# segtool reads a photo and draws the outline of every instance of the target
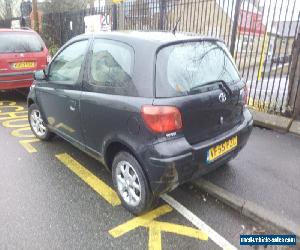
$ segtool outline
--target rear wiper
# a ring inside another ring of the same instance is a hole
[[[224,91],[227,95],[232,95],[232,91],[230,87],[228,85],[224,80],[215,80],[217,81],[213,81],[207,82],[203,84],[196,86],[192,87],[189,92],[192,92],[196,90],[205,86],[212,85],[212,84],[216,84],[218,83],[219,88]]]

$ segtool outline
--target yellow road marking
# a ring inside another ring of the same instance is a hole
[[[19,128],[12,131],[11,134],[12,135],[16,137],[25,138],[34,138],[35,136],[34,134],[30,133],[22,133],[22,131],[31,131],[31,130],[30,126],[26,126],[26,127]]]
[[[2,123],[4,127],[11,128],[19,128],[24,127],[29,125],[28,123],[28,119],[26,118],[17,118],[19,119],[14,119],[5,121]],[[15,124],[18,122],[21,121],[26,121],[25,125],[24,123],[22,124]]]
[[[32,146],[32,143],[40,141],[39,139],[29,139],[25,140],[20,140],[19,143],[26,149],[28,153],[34,153],[38,151]]]
[[[259,68],[258,74],[258,78],[259,82],[261,80],[261,76],[263,67],[265,54],[266,45],[267,39],[266,41],[267,34],[267,30],[266,30],[263,40],[263,46],[260,59]]]
[[[16,112],[9,112],[1,113],[0,111],[0,121],[8,120],[12,119],[21,118],[27,118],[27,111],[20,111]],[[20,114],[25,114],[23,115],[18,115]]]
[[[0,106],[8,106],[6,105],[11,106],[16,105],[16,102],[6,101],[0,101]],[[4,104],[7,103],[7,105]]]
[[[207,241],[208,239],[208,234],[200,230],[186,226],[170,223],[157,221],[153,220],[160,216],[172,211],[172,208],[168,205],[164,205],[147,213],[138,217],[132,219],[110,230],[109,233],[115,238],[122,236],[122,235],[139,227],[145,227],[149,229],[149,235],[148,248],[151,250],[161,250],[161,232],[173,233],[194,238]]]
[[[208,235],[202,231],[199,230],[191,227],[181,225],[177,225],[172,223],[165,222],[161,222],[153,221],[150,226],[152,226],[158,228],[159,228],[159,230],[166,232],[178,234],[180,235],[192,237],[201,240],[208,240]]]
[[[121,204],[121,202],[117,194],[114,190],[101,180],[84,167],[78,162],[69,155],[66,153],[62,153],[64,154],[60,154],[56,155],[56,159],[57,158],[66,166],[73,172],[78,176],[94,190],[110,204],[113,206],[116,206]]]
[[[150,250],[154,250],[161,249],[161,231],[160,229],[156,227],[150,226],[149,229],[149,236],[148,249]]]
[[[15,109],[14,112],[23,111],[24,109],[24,107],[23,106],[15,105],[10,105],[6,106],[1,106],[0,109],[0,113],[2,113],[1,109],[6,108],[10,108],[8,109],[13,108]],[[12,112],[11,110],[10,112]]]
[[[156,218],[172,211],[172,208],[168,205],[164,205],[151,211],[145,214],[135,218],[119,226],[118,226],[108,232],[115,238],[120,236],[136,228],[141,226],[145,226],[155,219]]]

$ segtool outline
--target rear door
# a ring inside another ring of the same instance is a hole
[[[181,111],[183,126],[183,132],[189,143],[194,144],[216,136],[234,127],[242,121],[242,113],[244,104],[242,96],[243,84],[231,57],[224,44],[218,41],[212,40],[211,41],[191,42],[187,42],[168,46],[160,50],[157,55],[156,72],[156,98],[153,105],[169,105],[177,106]]]

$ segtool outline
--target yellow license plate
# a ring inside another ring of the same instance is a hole
[[[236,136],[214,147],[210,148],[207,154],[207,162],[211,162],[224,155],[234,149],[238,144],[238,140],[237,136]]]
[[[13,66],[14,69],[22,69],[29,68],[33,68],[35,67],[35,63],[33,62],[17,62],[19,63],[14,63]]]

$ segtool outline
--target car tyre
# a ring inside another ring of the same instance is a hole
[[[136,215],[142,214],[146,212],[152,207],[153,201],[153,195],[150,189],[147,178],[145,175],[141,166],[138,162],[133,155],[125,151],[120,151],[115,157],[113,161],[112,168],[112,177],[114,185],[120,199],[121,199],[122,205],[132,213]]]
[[[48,141],[53,135],[54,134],[50,132],[42,116],[39,107],[35,104],[31,104],[28,110],[28,120],[32,131],[37,138],[44,141]]]

